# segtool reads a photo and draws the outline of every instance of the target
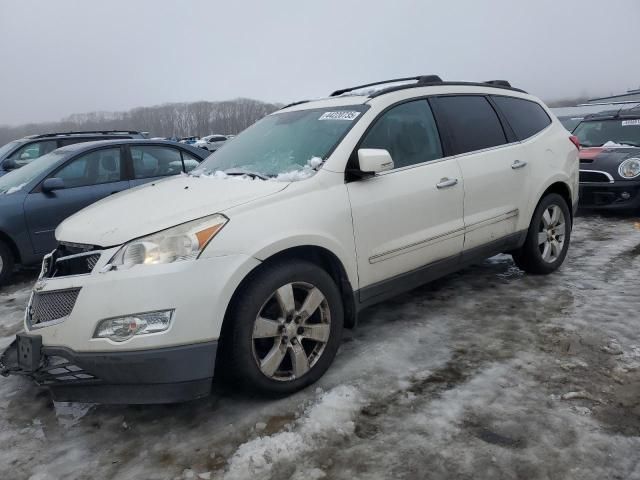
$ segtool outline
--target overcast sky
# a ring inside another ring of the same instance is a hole
[[[191,0],[55,0],[0,0],[0,124],[16,124],[33,121],[56,120],[70,114],[99,110],[120,110],[169,102],[230,99],[241,96],[277,102],[322,96],[337,88],[389,78],[434,73],[450,80],[481,80],[503,78],[547,100],[583,94],[604,95],[640,87],[639,41],[640,0],[352,0],[235,0],[222,2]]]

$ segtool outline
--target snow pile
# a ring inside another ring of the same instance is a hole
[[[275,177],[269,180],[280,182],[294,182],[306,179],[311,177],[317,172],[317,168],[323,163],[322,159],[318,157],[314,157],[307,161],[307,164],[302,167],[302,168],[279,174]]]
[[[293,429],[276,433],[270,436],[259,437],[241,445],[230,460],[224,478],[228,480],[242,480],[259,477],[263,480],[271,479],[275,468],[279,463],[294,464],[301,462],[306,453],[315,451],[323,440],[335,441],[336,437],[345,437],[353,434],[355,427],[353,420],[363,403],[360,393],[353,387],[342,385],[322,395],[316,404],[309,407]],[[313,477],[321,478],[315,470]]]
[[[612,141],[608,141],[602,146],[605,148],[626,148],[633,147],[632,145],[622,144]]]

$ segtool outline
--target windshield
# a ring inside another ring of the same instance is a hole
[[[297,171],[316,170],[357,121],[368,107],[364,105],[347,106],[278,113],[266,117],[258,122],[224,145],[204,161],[198,169],[194,170],[191,174],[196,176],[213,174],[218,171],[233,174],[250,173],[265,177],[275,177]]]
[[[18,141],[12,141],[0,147],[0,159],[1,159],[6,155],[24,142]]]
[[[57,164],[61,157],[65,156],[68,152],[63,152],[53,151],[43,156],[20,168],[12,171],[0,177],[0,194],[9,194],[14,193],[20,190],[26,185],[49,170],[51,168]]]
[[[609,142],[616,144],[640,147],[640,119],[610,119],[606,120],[595,120],[582,122],[572,133],[579,138],[581,146],[586,147],[602,146]]]

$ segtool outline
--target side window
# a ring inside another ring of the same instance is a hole
[[[433,115],[426,100],[419,100],[402,104],[392,108],[378,118],[361,143],[359,148],[370,148],[385,149],[391,154],[395,168],[399,168],[417,164],[440,158],[443,156],[441,144]]]
[[[537,103],[527,100],[518,98],[501,96],[492,96],[493,100],[507,120],[519,140],[523,140],[532,136],[544,129],[551,123],[551,120],[543,108]]]
[[[454,141],[453,149],[455,154],[470,152],[501,145],[508,143],[498,116],[487,99],[482,96],[460,95],[462,96],[453,96],[435,97],[431,101],[438,120],[443,119],[449,133]]]
[[[189,172],[194,169],[200,164],[201,160],[200,160],[188,153],[184,151],[182,151],[182,156],[184,167],[184,171],[188,173]]]
[[[175,175],[183,171],[182,160],[179,150],[173,148],[160,146],[143,146],[131,145],[130,148],[133,164],[134,178],[139,179],[163,176]]]
[[[57,140],[47,140],[45,141],[29,143],[12,154],[10,158],[16,162],[18,166],[23,166],[29,163],[33,160],[50,152],[57,148]]]
[[[91,152],[76,158],[51,176],[63,179],[66,188],[94,185],[105,183],[116,182],[121,180],[121,162],[120,147],[114,148],[104,149]]]

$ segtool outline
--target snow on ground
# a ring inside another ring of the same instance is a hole
[[[524,275],[505,254],[365,311],[358,329],[348,335],[333,366],[319,383],[289,398],[274,400],[252,398],[216,384],[212,397],[182,405],[125,407],[52,403],[48,395],[21,378],[0,378],[0,462],[3,479],[255,479],[444,479],[459,478],[596,479],[611,478],[640,479],[640,222],[632,218],[589,216],[578,218],[568,260],[559,272],[547,277]],[[14,285],[0,290],[0,342],[7,343],[20,326],[32,276],[26,274]]]

